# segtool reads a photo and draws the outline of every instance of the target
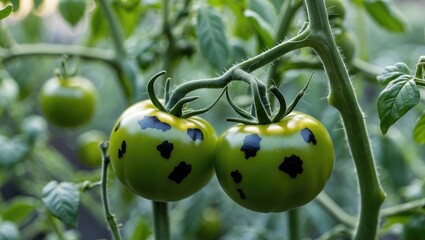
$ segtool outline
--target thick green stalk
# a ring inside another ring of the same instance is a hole
[[[158,240],[169,240],[170,238],[170,228],[169,223],[168,208],[168,204],[165,202],[152,201],[153,206],[154,222],[154,229],[155,239]]]
[[[305,2],[307,7],[310,25],[310,34],[306,42],[318,53],[324,65],[330,84],[329,103],[338,109],[342,117],[352,156],[356,167],[360,192],[360,215],[355,235],[355,239],[361,240],[368,239],[375,239],[379,221],[379,215],[380,207],[385,198],[385,194],[381,186],[378,178],[363,114],[360,108],[346,68],[333,38],[327,16],[326,8],[323,0],[319,1],[315,0],[306,0]]]

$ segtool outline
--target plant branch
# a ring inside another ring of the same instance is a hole
[[[323,192],[315,199],[334,219],[350,228],[354,228],[356,224],[356,218],[352,216],[347,213],[337,204],[324,192]]]
[[[13,60],[17,58],[25,57],[46,56],[55,56],[66,55],[79,57],[83,59],[90,60],[98,60],[102,61],[111,65],[115,65],[114,57],[114,53],[112,51],[105,49],[98,49],[87,47],[71,45],[49,44],[45,44],[42,43],[38,44],[22,44],[16,45],[9,49],[0,49],[0,58],[3,63],[6,63]]]
[[[311,33],[308,37],[307,42],[316,52],[320,56],[328,76],[330,88],[329,101],[331,105],[338,109],[342,117],[352,156],[356,167],[360,192],[360,215],[355,235],[355,239],[375,239],[379,220],[379,210],[385,198],[385,194],[379,181],[373,157],[363,114],[360,108],[346,68],[339,52],[332,34],[328,19],[324,1],[310,0],[305,0],[308,14]]]
[[[169,240],[170,238],[170,228],[169,223],[168,208],[168,204],[165,202],[152,201],[153,205],[154,223],[154,227],[155,239],[158,240]]]
[[[125,39],[124,34],[121,27],[120,28],[119,22],[116,16],[113,12],[110,6],[107,2],[106,0],[98,0],[99,6],[105,16],[106,20],[108,24],[112,39],[115,51],[116,57],[119,59],[123,58],[127,56],[127,52],[124,46],[124,41]]]
[[[296,209],[289,210],[287,213],[288,217],[288,230],[289,230],[288,234],[289,240],[298,240],[302,238],[300,238],[299,223],[299,209],[296,208]]]
[[[291,39],[287,41],[283,42],[268,50],[260,54],[245,61],[235,65],[219,77],[213,78],[196,80],[187,82],[178,86],[174,91],[170,97],[169,101],[165,107],[169,109],[177,103],[181,99],[187,94],[192,91],[203,88],[222,88],[224,87],[233,80],[242,80],[240,79],[235,79],[234,73],[236,69],[240,69],[244,71],[249,73],[278,59],[285,54],[296,49],[298,49],[306,45],[305,40],[308,35],[308,31],[303,31],[303,32]]]
[[[110,158],[107,154],[108,144],[107,142],[104,142],[100,144],[100,148],[102,152],[103,157],[102,168],[102,174],[101,179],[102,183],[101,188],[101,192],[103,203],[104,210],[107,222],[108,222],[109,226],[115,240],[121,240],[121,235],[119,230],[117,221],[115,216],[110,210],[110,208],[108,200],[107,183],[108,179],[107,175],[108,171],[108,166],[110,162]]]
[[[425,208],[425,198],[421,198],[423,199],[420,199],[405,203],[389,207],[385,209],[381,210],[381,215],[380,213],[381,218],[386,218],[397,215],[402,214],[407,212],[416,211],[420,209],[424,210]]]

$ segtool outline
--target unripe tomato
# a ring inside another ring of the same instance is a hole
[[[248,125],[238,124],[224,132],[220,137],[216,145],[215,170],[220,184],[229,197],[243,207],[260,212],[277,212],[289,210],[303,205],[311,201],[321,192],[330,176],[334,165],[334,150],[331,138],[324,126],[317,120],[306,114],[298,112],[292,112],[279,122],[261,125]]]
[[[121,114],[111,131],[110,137],[109,154],[113,168],[119,180],[133,192],[145,198],[156,201],[176,201],[187,197],[199,190],[208,183],[213,173],[214,150],[217,139],[215,131],[208,122],[199,117],[180,118],[165,112],[160,111],[148,100],[132,106]]]
[[[326,0],[325,3],[327,9],[328,15],[329,18],[332,19],[336,18],[343,19],[345,18],[346,13],[344,5],[342,1],[340,0]]]
[[[40,93],[40,99],[41,109],[44,115],[49,122],[60,127],[78,127],[88,122],[94,114],[97,100],[97,96],[95,88],[91,82],[88,79],[80,77],[70,77],[65,79],[61,79],[54,77],[45,82]]]
[[[99,144],[107,140],[106,134],[100,131],[96,130],[91,130],[80,135],[77,139],[77,143],[78,155],[81,162],[87,166],[92,167],[99,167],[102,163],[102,154],[99,147]]]
[[[354,58],[355,54],[355,42],[352,36],[349,32],[345,31],[342,32],[335,35],[335,41],[338,47],[340,48],[343,55],[346,61],[349,62]]]

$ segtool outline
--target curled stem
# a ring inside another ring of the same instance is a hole
[[[164,107],[161,103],[156,96],[154,88],[154,84],[158,77],[166,73],[165,71],[161,71],[155,75],[148,81],[147,88],[148,94],[150,99],[152,103],[158,110],[162,111],[166,111]]]
[[[107,154],[108,144],[108,142],[104,142],[99,145],[99,146],[102,152],[103,159],[102,164],[101,188],[101,192],[103,203],[104,210],[106,219],[114,238],[114,240],[122,240],[121,236],[116,218],[114,214],[110,211],[110,208],[108,200],[107,185],[107,180],[108,166],[110,162],[110,158]]]

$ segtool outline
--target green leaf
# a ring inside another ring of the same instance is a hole
[[[410,75],[410,71],[408,66],[404,63],[403,62],[399,62],[392,66],[389,66],[385,67],[384,71],[377,76],[377,79],[379,83],[383,85],[387,85],[390,82],[403,75]]]
[[[197,29],[197,34],[202,54],[206,57],[209,62],[217,68],[221,68],[226,67],[229,63],[230,57],[230,53],[228,41],[225,34],[225,27],[219,15],[211,8],[201,8],[198,10]]]
[[[108,32],[108,31],[106,23],[106,19],[104,19],[100,8],[96,7],[91,17],[90,22],[90,36],[88,41],[89,45],[93,45],[99,41],[100,40],[107,36]]]
[[[8,138],[3,136],[0,136],[0,168],[8,168],[24,160],[29,152],[30,148],[28,144],[22,136],[16,136],[12,138]]]
[[[401,33],[405,32],[407,28],[406,22],[403,16],[399,13],[394,5],[388,0],[364,0],[363,4],[369,14],[375,22],[379,24],[379,25],[387,30],[394,32]]]
[[[418,121],[417,121],[413,131],[413,137],[415,141],[419,144],[424,144],[425,142],[425,113],[424,113],[419,117]]]
[[[73,27],[77,25],[84,16],[86,7],[86,1],[84,0],[61,0],[59,6],[59,11],[63,18]]]
[[[7,221],[3,221],[5,222],[0,222],[0,239],[3,240],[20,240],[21,238],[18,228],[14,223]]]
[[[36,205],[36,199],[28,197],[16,197],[8,202],[1,214],[3,220],[11,221],[17,224],[19,224],[23,222],[35,209]]]
[[[51,213],[54,216],[60,220],[67,225],[75,227],[77,223],[77,214],[79,202],[80,194],[78,188],[75,184],[67,182],[63,182],[59,183],[55,181],[51,181],[43,188],[42,193],[42,200],[43,202]]]
[[[249,0],[248,5],[248,9],[253,11],[255,12],[270,25],[273,26],[275,23],[277,16],[277,14],[274,5],[268,0]]]
[[[271,26],[268,22],[263,19],[259,14],[251,10],[246,10],[244,14],[257,34],[261,43],[260,50],[273,46],[274,42],[273,36],[272,34],[273,30]]]
[[[380,124],[381,130],[384,135],[386,134],[390,126],[394,124],[398,120],[408,111],[413,107],[419,103],[420,98],[420,94],[416,84],[412,77],[406,75],[402,75],[393,81],[389,83],[387,87],[382,91],[378,98],[378,112],[381,123]]]
[[[9,16],[11,13],[13,9],[13,6],[11,5],[7,5],[2,9],[0,11],[0,20],[5,18]]]

